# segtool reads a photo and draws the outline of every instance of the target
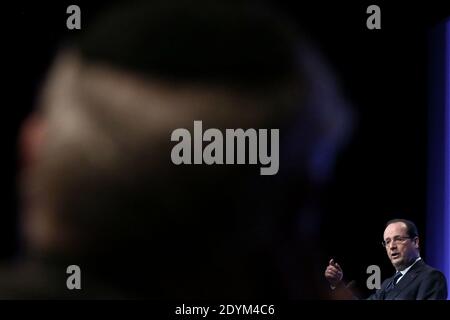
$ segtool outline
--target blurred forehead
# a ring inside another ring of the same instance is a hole
[[[149,128],[149,123],[153,131],[162,131],[192,125],[192,121],[197,120],[208,121],[208,125],[212,127],[257,127],[265,123],[269,118],[273,118],[275,112],[282,114],[282,109],[288,109],[297,102],[298,97],[295,89],[291,84],[281,83],[267,90],[246,90],[202,83],[177,83],[164,81],[154,78],[144,78],[134,74],[102,64],[94,65],[84,63],[76,52],[62,52],[59,56],[49,77],[41,105],[45,108],[54,110],[58,109],[58,121],[69,118],[66,111],[73,108],[97,111],[89,112],[90,116],[97,114],[104,118],[108,115],[116,117],[121,124],[125,124],[128,118],[132,128]],[[64,117],[59,116],[62,111],[66,112]]]
[[[384,239],[396,237],[394,236],[407,236],[407,226],[402,222],[396,222],[387,226],[384,232]]]

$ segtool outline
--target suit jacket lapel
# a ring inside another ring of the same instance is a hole
[[[423,261],[419,259],[414,265],[400,280],[391,293],[390,296],[391,299],[395,299],[408,285],[412,283],[415,278],[417,277],[418,273],[423,265]]]

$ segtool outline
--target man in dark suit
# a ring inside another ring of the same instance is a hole
[[[389,221],[386,225],[382,244],[386,249],[387,255],[396,270],[396,274],[382,282],[381,288],[369,297],[368,300],[439,300],[447,298],[447,288],[445,276],[439,271],[427,265],[420,257],[419,240],[417,228],[413,222],[403,219],[395,219]],[[344,285],[342,280],[343,276],[342,268],[332,259],[327,267],[325,271],[325,276],[331,286],[337,293],[341,297],[354,297]]]

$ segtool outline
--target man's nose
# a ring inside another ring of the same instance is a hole
[[[392,242],[388,244],[389,249],[392,251],[392,249],[395,249],[396,247],[396,243],[397,242],[393,241]]]

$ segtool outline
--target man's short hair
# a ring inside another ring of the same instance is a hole
[[[406,219],[393,219],[391,220],[390,220],[386,223],[385,228],[391,224],[399,222],[401,222],[405,224],[407,228],[407,233],[409,237],[414,238],[418,236],[418,230],[414,222],[411,221]]]

